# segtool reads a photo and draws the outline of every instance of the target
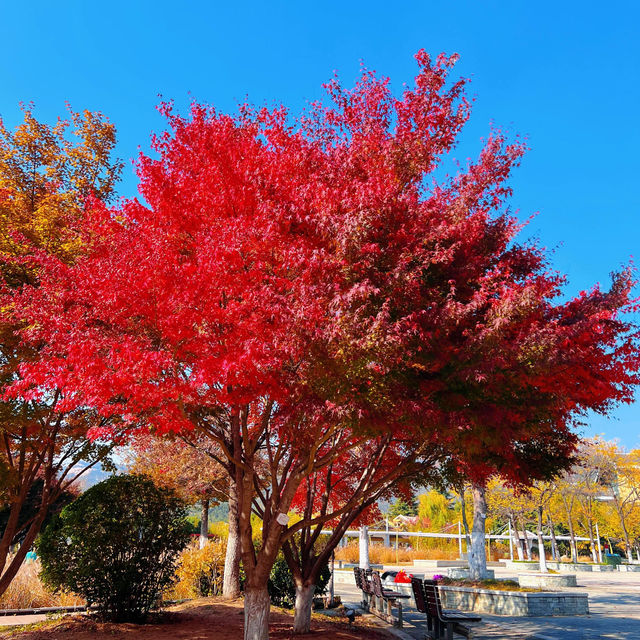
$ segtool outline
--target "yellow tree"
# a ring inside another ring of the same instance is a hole
[[[90,196],[110,199],[122,164],[111,160],[115,139],[115,128],[100,113],[68,111],[68,118],[50,126],[36,120],[31,107],[24,107],[24,121],[13,131],[8,130],[0,118],[0,287],[11,290],[38,283],[39,261],[49,258],[71,263],[82,248],[82,242],[76,230],[77,224],[87,213],[87,201]],[[0,595],[4,592],[19,569],[52,504],[77,478],[98,462],[105,462],[112,447],[87,440],[87,428],[105,425],[94,413],[81,409],[65,411],[65,397],[55,387],[23,400],[6,399],[0,403],[0,478],[3,482],[2,506],[8,509],[8,518],[0,539]],[[20,340],[21,324],[15,321],[11,306],[0,309],[0,392],[20,379],[20,365],[38,358],[39,346],[25,347]],[[27,516],[24,507],[35,481],[43,482],[38,507]],[[18,540],[22,540],[15,556],[9,557],[9,549]]]
[[[497,476],[491,479],[487,486],[487,504],[489,513],[499,519],[508,521],[514,538],[516,542],[516,549],[519,560],[524,560],[526,555],[526,560],[531,560],[531,548],[527,532],[526,525],[531,519],[532,504],[527,495],[521,492],[517,492]]]
[[[630,526],[633,519],[633,513],[640,505],[640,461],[639,450],[628,453],[614,442],[609,442],[596,438],[592,443],[592,457],[598,461],[600,472],[599,476],[600,500],[606,500],[614,513],[617,526],[613,527],[613,534],[622,538],[629,563],[633,561],[632,550],[632,538],[630,532]]]
[[[569,469],[561,474],[554,480],[556,503],[562,505],[560,510],[564,515],[563,522],[567,527],[569,531],[571,559],[572,563],[578,563],[578,554],[576,536],[576,526],[578,515],[578,507],[579,479],[574,469]]]

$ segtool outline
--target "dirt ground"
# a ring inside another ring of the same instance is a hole
[[[243,604],[241,599],[231,603],[209,597],[170,608],[145,625],[100,623],[85,616],[68,616],[60,620],[41,623],[30,629],[14,629],[0,632],[0,640],[173,640],[185,639],[192,640],[241,640],[243,627]],[[393,637],[381,630],[375,630],[360,618],[351,626],[345,621],[315,614],[312,621],[312,632],[303,636],[292,636],[292,616],[280,609],[272,609],[270,620],[270,640],[280,640],[294,638],[311,638],[315,640],[388,640]]]

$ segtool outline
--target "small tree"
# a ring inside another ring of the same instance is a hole
[[[269,593],[272,604],[288,608],[292,608],[296,602],[297,596],[297,587],[291,570],[284,556],[279,556],[273,566],[271,572],[268,585]],[[314,596],[324,594],[331,575],[327,562],[325,561],[318,575],[317,581],[313,588]]]
[[[189,536],[185,505],[172,491],[154,486],[152,481],[141,476],[114,476],[94,486],[62,511],[43,532],[37,546],[43,566],[42,577],[49,586],[69,589],[85,597],[89,605],[97,605],[100,616],[112,621],[142,621],[157,602],[164,588],[172,582],[178,554],[187,544]]]

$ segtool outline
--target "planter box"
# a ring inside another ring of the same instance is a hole
[[[531,617],[538,616],[565,615],[575,616],[589,614],[587,594],[565,593],[520,592],[489,590],[463,587],[441,586],[440,591],[444,606],[447,608],[499,615]]]
[[[576,563],[566,563],[548,562],[548,567],[551,569],[556,570],[562,573],[569,572],[569,573],[580,572],[609,572],[617,570],[614,565],[598,564]]]
[[[334,584],[342,584],[355,585],[355,576],[352,569],[350,570],[345,570],[335,569],[334,574]]]
[[[467,568],[461,568],[453,567],[447,569],[447,577],[455,579],[466,579],[470,578],[470,570]],[[487,569],[486,579],[495,579],[495,571],[491,569]]]
[[[547,568],[563,573],[589,572],[598,571],[607,572],[616,570],[615,565],[578,563],[572,563],[547,561]],[[523,571],[540,571],[539,562],[506,561],[508,569]]]
[[[446,568],[468,568],[468,560],[413,560],[414,570],[430,572],[432,569],[436,573],[435,569]],[[487,561],[487,567],[497,567],[504,568],[507,564],[508,561],[503,560],[499,561]]]
[[[640,565],[634,564],[633,565],[629,564],[621,564],[617,566],[617,570],[623,572],[640,572]]]
[[[554,589],[566,587],[577,587],[576,574],[524,574],[518,576],[518,582],[521,587],[548,589]]]
[[[463,568],[464,567],[468,567],[468,562],[465,560],[413,560],[414,569],[428,571],[440,568],[457,567]]]
[[[527,571],[539,571],[539,563],[535,561],[514,561],[506,560],[504,562],[507,568],[514,570]]]

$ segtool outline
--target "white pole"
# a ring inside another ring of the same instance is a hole
[[[596,527],[596,531],[597,543],[599,562],[601,565],[603,561],[602,554],[601,543],[599,533],[598,523],[597,522],[595,523]]]
[[[509,519],[508,525],[509,529],[509,541],[510,555],[510,559],[512,562],[514,558],[513,551],[513,537],[511,525],[511,521]]]
[[[462,542],[461,523],[459,519],[458,526],[458,534],[459,550],[459,554],[461,561],[463,558]]]

